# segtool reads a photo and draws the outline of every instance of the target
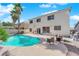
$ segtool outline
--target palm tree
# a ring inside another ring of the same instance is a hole
[[[20,17],[22,10],[23,12],[22,7],[20,3],[15,3],[14,6],[13,11],[12,9],[11,14],[13,21],[14,25],[17,20],[18,22],[18,34],[20,31]]]
[[[18,17],[17,21],[18,19],[18,34],[20,30],[20,17],[22,9],[21,4],[19,3],[15,3],[14,5],[14,9]]]
[[[13,25],[15,29],[15,22],[17,21],[18,17],[18,16],[15,11],[12,10],[10,15],[11,15],[13,21]]]

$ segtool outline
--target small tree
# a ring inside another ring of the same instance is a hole
[[[0,28],[0,40],[5,41],[6,41],[9,36],[7,32],[5,32],[7,31],[2,28]]]

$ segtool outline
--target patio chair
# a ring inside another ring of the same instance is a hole
[[[49,39],[47,39],[47,41],[49,44],[54,43],[54,38],[53,37]]]
[[[61,42],[62,40],[62,36],[58,36],[60,37],[56,37],[56,41],[58,42]]]

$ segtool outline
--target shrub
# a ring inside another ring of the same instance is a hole
[[[5,41],[6,41],[9,36],[7,32],[5,32],[7,31],[2,28],[0,28],[0,40]]]
[[[63,41],[65,42],[69,42],[71,41],[65,40]]]

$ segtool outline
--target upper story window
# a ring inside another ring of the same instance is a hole
[[[54,30],[61,30],[61,26],[54,26]]]
[[[33,20],[30,20],[30,23],[33,23]]]
[[[39,18],[38,17],[37,22],[41,22],[41,18]]]
[[[54,19],[54,15],[50,15],[49,17],[48,15],[48,20],[53,20]]]

